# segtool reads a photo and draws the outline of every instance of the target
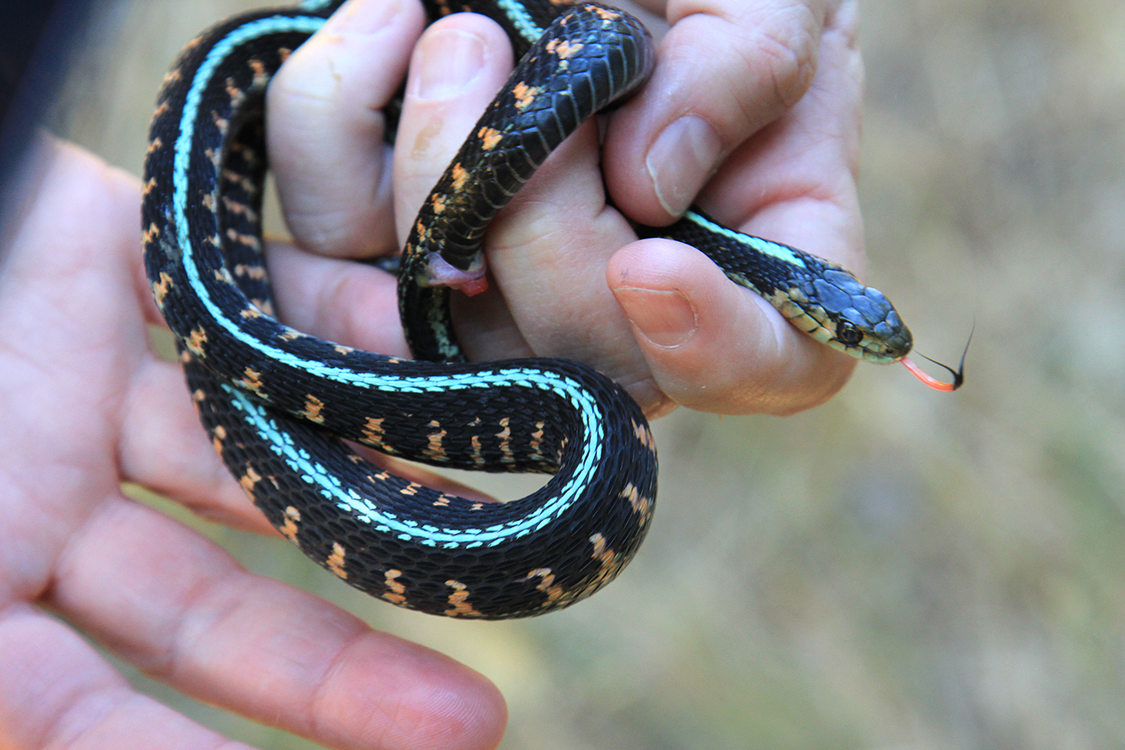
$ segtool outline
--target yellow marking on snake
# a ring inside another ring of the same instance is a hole
[[[512,93],[515,98],[516,109],[523,110],[532,104],[536,96],[542,93],[543,87],[534,87],[521,82],[513,88]]]
[[[259,239],[252,234],[241,233],[232,228],[228,228],[226,235],[230,241],[239,243],[248,248],[257,250],[261,247]]]
[[[443,440],[447,434],[447,430],[441,428],[440,422],[436,420],[431,420],[428,425],[433,431],[427,435],[428,443],[427,448],[423,450],[425,455],[433,460],[445,460],[447,456],[443,444]]]
[[[237,380],[236,384],[242,388],[250,391],[265,399],[265,395],[262,391],[263,384],[261,378],[261,372],[247,366],[244,370],[243,377]]]
[[[585,45],[581,43],[555,39],[547,43],[546,50],[550,53],[564,60],[578,53]]]
[[[252,494],[255,486],[262,478],[260,474],[256,471],[252,465],[247,464],[245,471],[242,475],[239,480],[240,485],[247,494]]]
[[[498,145],[503,135],[497,130],[493,128],[485,126],[478,131],[477,136],[481,141],[483,150],[490,151]]]
[[[651,452],[655,452],[656,448],[655,440],[650,428],[647,424],[641,423],[633,421],[633,426],[634,434],[640,443]]]
[[[559,585],[555,584],[555,576],[551,568],[538,568],[533,570],[525,577],[524,581],[529,581],[534,578],[539,578],[540,582],[536,585],[536,589],[546,594],[547,598],[545,604],[550,604],[561,598],[564,592],[563,588]]]
[[[337,542],[334,542],[331,555],[326,561],[326,565],[331,572],[341,579],[346,580],[348,575],[345,569],[345,550],[343,546]]]
[[[254,298],[250,301],[259,308],[265,315],[273,315],[274,311],[272,303],[268,300],[260,298]],[[297,332],[293,338],[299,338],[304,335]]]
[[[594,548],[592,555],[593,558],[601,563],[603,570],[612,567],[616,561],[616,554],[609,546],[604,536],[600,533],[596,533],[591,536],[589,541],[593,544]]]
[[[237,185],[243,190],[249,192],[256,190],[253,181],[247,177],[231,170],[225,169],[222,173],[223,179]]]
[[[153,295],[159,307],[163,307],[164,300],[171,288],[173,283],[172,277],[166,272],[161,271],[158,282],[152,284]]]
[[[233,284],[234,282],[233,278],[225,267],[214,270],[214,276],[216,281],[225,284]]]
[[[500,449],[502,456],[502,460],[506,463],[510,463],[514,461],[514,455],[512,451],[510,439],[511,437],[510,418],[505,417],[500,420],[501,431],[495,435],[500,441]]]
[[[541,441],[545,433],[545,422],[541,421],[536,422],[536,430],[531,434],[530,447],[533,453],[537,455],[541,455],[540,449],[541,445]]]
[[[325,406],[324,402],[314,395],[310,394],[306,394],[306,398],[303,410],[298,414],[310,421],[319,424],[323,424],[324,420],[323,411]]]
[[[278,528],[281,533],[291,542],[296,543],[301,517],[300,511],[295,507],[290,505],[285,508],[284,513],[285,520]]]
[[[259,83],[269,79],[270,76],[265,65],[258,58],[251,58],[248,62],[248,64],[253,73],[255,79],[255,83]]]
[[[144,243],[150,243],[160,236],[160,228],[154,223],[150,223],[148,227],[144,230],[142,238]],[[163,271],[161,275],[165,275]]]
[[[384,572],[384,583],[386,590],[381,594],[382,598],[397,605],[401,605],[406,602],[405,587],[398,579],[403,575],[401,570],[392,568]]]
[[[453,579],[445,580],[445,584],[455,590],[448,597],[449,608],[444,611],[445,615],[453,617],[464,616],[480,616],[481,613],[468,601],[470,593],[466,585]]]
[[[192,330],[190,335],[185,343],[188,349],[196,356],[201,358],[205,356],[204,349],[204,345],[207,341],[207,337],[206,333],[200,326]]]
[[[459,191],[463,189],[468,179],[468,171],[458,162],[452,166],[451,170],[452,178],[453,178],[451,186],[455,191]]]
[[[223,442],[227,436],[227,431],[223,425],[217,425],[212,432],[212,446],[216,453],[221,457],[223,453]]]
[[[257,214],[249,204],[241,201],[236,200],[228,196],[224,196],[222,200],[225,208],[229,213],[241,215],[250,220],[257,220]]]
[[[368,417],[365,421],[362,431],[362,435],[365,442],[375,444],[381,444],[385,435],[385,430],[383,424],[385,418],[376,418]]]
[[[619,497],[629,502],[632,507],[634,512],[640,515],[639,522],[642,526],[646,524],[651,514],[652,503],[651,499],[642,494],[632,483],[628,483],[623,489]]]

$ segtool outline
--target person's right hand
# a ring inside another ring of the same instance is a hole
[[[660,158],[676,163],[677,150],[658,145],[661,122],[684,111],[716,123],[724,161],[701,195],[705,209],[745,231],[799,246],[862,271],[862,233],[854,182],[863,69],[854,42],[857,9],[851,0],[719,0],[690,4],[645,2],[675,24],[662,43],[651,83],[610,118],[604,156],[593,122],[566,142],[493,224],[485,241],[493,289],[469,301],[454,295],[459,336],[472,359],[553,355],[585,361],[622,383],[652,416],[678,405],[722,413],[795,411],[825,401],[843,385],[855,362],[798,332],[762,299],[732,284],[712,262],[687,246],[664,240],[637,241],[624,214],[606,203],[605,180],[631,216],[657,222],[670,219],[650,178],[666,174]],[[271,134],[274,167],[289,187],[282,192],[290,227],[302,245],[327,255],[369,255],[397,248],[422,201],[512,67],[510,45],[498,27],[478,16],[454,15],[428,29],[415,53],[395,152],[394,213],[400,235],[391,236],[388,162],[380,110],[395,91],[371,80],[385,72],[372,63],[375,53],[363,32],[387,23],[416,30],[424,22],[414,0],[352,0],[317,37],[293,54],[271,90],[270,107],[288,126]],[[711,45],[725,52],[701,67],[691,61]]]

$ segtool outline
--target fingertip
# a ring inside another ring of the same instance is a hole
[[[449,672],[442,680],[429,686],[422,685],[417,692],[420,724],[426,739],[432,738],[429,745],[436,748],[463,748],[467,750],[483,750],[496,747],[504,735],[508,718],[507,704],[500,690],[485,676],[458,663],[457,670]],[[406,747],[426,747],[425,742],[411,742]]]
[[[337,661],[338,666],[322,695],[323,719],[328,725],[350,728],[349,739],[363,738],[385,747],[436,748],[479,750],[497,747],[504,733],[508,714],[505,700],[494,684],[481,674],[438,652],[382,634],[371,634],[356,641]]]
[[[366,257],[391,251],[396,247],[391,200],[391,152],[385,141],[385,121],[381,111],[395,95],[406,70],[410,50],[425,24],[424,16],[417,4],[406,0],[352,0],[340,8],[319,31],[292,53],[269,85],[267,133],[271,163],[288,228],[301,246],[323,255],[339,257]]]
[[[466,88],[491,88],[496,75],[505,75],[512,66],[511,49],[506,36],[499,25],[482,15],[473,13],[463,13],[443,18],[426,28],[413,52],[407,93],[412,99],[443,101],[467,94]]]
[[[607,281],[643,346],[656,351],[683,348],[695,336],[700,324],[700,311],[687,291],[692,271],[691,249],[671,240],[651,239],[631,243],[614,254],[607,265]],[[701,269],[705,275],[710,269]]]
[[[397,148],[394,161],[395,207],[399,227],[409,228],[424,199],[451,161],[473,126],[510,71],[513,63],[511,46],[500,25],[480,14],[458,13],[441,19],[426,28],[413,52],[396,140]]]

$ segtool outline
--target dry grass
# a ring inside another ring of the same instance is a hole
[[[863,39],[869,75],[863,182],[872,279],[895,298],[926,352],[953,359],[973,320],[977,330],[966,389],[952,397],[928,393],[898,369],[862,368],[844,393],[822,409],[792,418],[726,418],[680,412],[657,425],[662,462],[661,506],[646,550],[617,584],[585,605],[538,621],[499,625],[447,622],[401,612],[352,594],[279,543],[215,530],[251,568],[322,592],[374,624],[452,654],[495,679],[510,701],[512,720],[505,748],[913,748],[1097,748],[1125,746],[1125,516],[1125,341],[1125,96],[1125,5],[1107,0],[1070,4],[1036,0],[873,0],[864,3]],[[240,4],[231,2],[138,3],[100,43],[114,57],[82,69],[100,80],[73,89],[87,114],[72,122],[70,134],[123,167],[139,171],[149,107],[163,70],[186,37]],[[307,746],[196,704],[137,677],[137,682],[209,725],[261,746]]]

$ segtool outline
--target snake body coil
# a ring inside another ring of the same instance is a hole
[[[426,285],[435,256],[463,271],[475,265],[487,224],[560,142],[590,115],[639,86],[651,66],[650,39],[638,22],[617,10],[592,3],[502,0],[450,3],[425,2],[432,17],[461,9],[485,12],[503,24],[523,60],[427,200],[403,253],[399,288],[401,313],[416,360],[408,361],[355,349],[301,333],[277,321],[263,257],[259,216],[266,163],[262,129],[264,89],[287,55],[320,27],[338,2],[256,12],[225,21],[191,42],[165,80],[153,122],[146,164],[143,218],[146,269],[155,299],[178,342],[181,360],[200,416],[225,464],[275,527],[313,559],[355,587],[399,605],[435,614],[489,618],[528,616],[568,605],[601,588],[633,557],[648,528],[655,500],[656,455],[645,417],[621,388],[585,365],[551,358],[466,364],[450,328],[447,288]],[[737,282],[762,293],[816,338],[861,357],[897,359],[909,349],[909,335],[887,300],[843,270],[792,248],[732,232],[694,210],[665,234],[697,243]],[[455,468],[552,473],[542,489],[509,504],[476,503],[397,476],[361,458],[344,440],[355,441],[396,457]]]

